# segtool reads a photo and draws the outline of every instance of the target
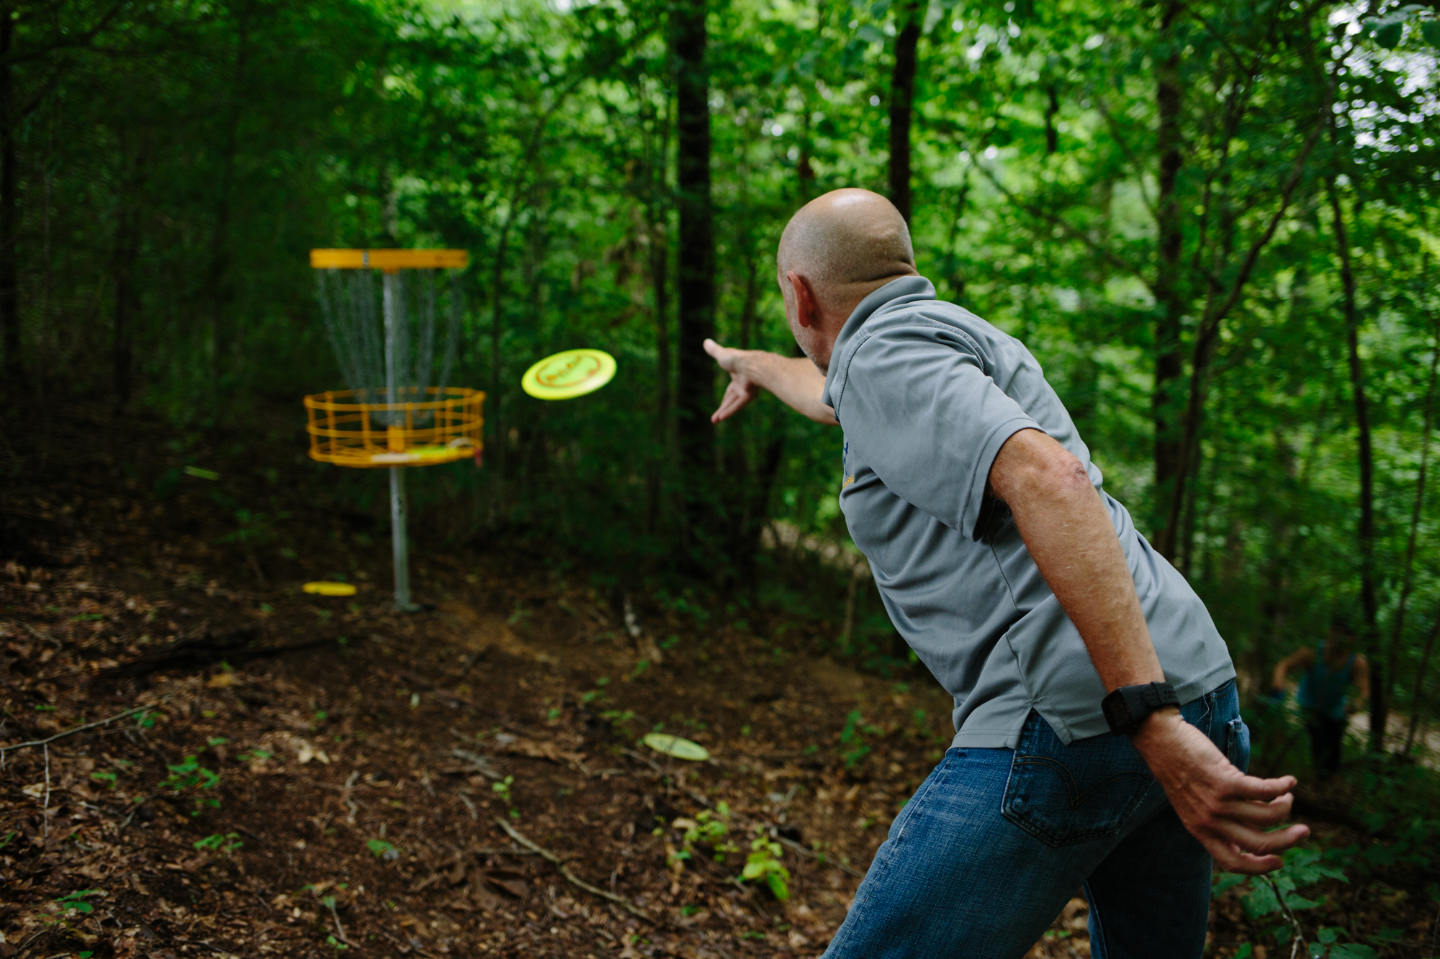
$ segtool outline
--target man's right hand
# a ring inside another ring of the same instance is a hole
[[[711,423],[717,423],[730,417],[750,402],[758,392],[759,387],[743,369],[745,356],[749,351],[724,347],[712,339],[707,338],[702,343],[707,354],[714,358],[720,367],[730,374],[731,378],[719,406],[711,417]]]
[[[719,406],[711,417],[711,423],[717,423],[730,417],[750,403],[761,390],[769,391],[791,408],[811,419],[829,425],[837,425],[834,412],[822,399],[825,377],[811,361],[802,357],[785,357],[773,352],[724,347],[712,339],[705,339],[702,344],[705,350],[731,378]]]

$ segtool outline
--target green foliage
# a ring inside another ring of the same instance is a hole
[[[192,844],[195,849],[200,851],[215,852],[227,855],[243,847],[243,842],[239,837],[238,833],[232,831],[223,834],[215,833],[196,841]]]
[[[93,905],[87,901],[92,896],[103,895],[103,890],[93,889],[85,889],[70,893],[54,901],[60,906],[63,913],[69,914],[90,915],[93,911]]]
[[[761,829],[751,842],[751,849],[741,874],[741,881],[761,881],[776,899],[784,903],[789,897],[789,885],[790,873],[780,860],[782,848],[779,843],[771,839]]]
[[[181,763],[166,765],[169,773],[160,785],[178,796],[188,794],[192,801],[191,816],[197,816],[206,808],[219,808],[222,802],[209,793],[221,783],[221,775],[200,764],[196,755],[189,755]]]
[[[671,823],[671,827],[683,830],[680,848],[667,851],[667,864],[673,869],[682,869],[684,863],[691,860],[697,852],[704,852],[717,863],[726,862],[726,856],[739,852],[739,847],[729,839],[730,829],[730,809],[723,801],[712,810],[707,809],[699,811],[693,819],[679,817]]]
[[[392,861],[398,858],[399,853],[395,846],[387,841],[377,838],[367,839],[366,847],[373,856],[384,861]]]
[[[1379,954],[1370,946],[1350,941],[1350,936],[1342,929],[1324,926],[1317,928],[1312,941],[1307,939],[1302,921],[1295,913],[1316,909],[1324,904],[1324,896],[1301,892],[1327,881],[1350,882],[1340,863],[1348,861],[1344,850],[1325,850],[1317,848],[1297,848],[1285,853],[1282,868],[1267,876],[1256,878],[1227,874],[1215,877],[1214,890],[1217,895],[1235,887],[1243,889],[1242,903],[1248,916],[1255,920],[1278,920],[1280,924],[1271,927],[1271,933],[1277,945],[1284,946],[1297,940],[1308,949],[1305,954],[1312,959],[1373,959]]]
[[[864,722],[861,712],[857,709],[853,709],[848,712],[839,739],[841,756],[846,770],[853,770],[870,754],[872,747],[866,740],[883,734],[882,730]]]

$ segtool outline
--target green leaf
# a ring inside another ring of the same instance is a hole
[[[1440,48],[1440,21],[1430,20],[1421,21],[1420,28],[1420,32],[1425,42],[1430,46]]]
[[[1393,49],[1398,45],[1403,33],[1403,22],[1396,20],[1383,20],[1376,23],[1372,28],[1372,34],[1377,44],[1386,49]]]
[[[1331,949],[1328,955],[1330,959],[1377,959],[1378,953],[1370,947],[1362,944],[1341,944]]]
[[[644,736],[642,742],[652,749],[675,758],[698,762],[708,760],[711,756],[704,747],[690,740],[667,733],[653,732]]]

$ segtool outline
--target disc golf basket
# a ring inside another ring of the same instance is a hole
[[[397,609],[411,610],[403,468],[481,458],[483,391],[429,384],[448,380],[457,346],[462,303],[454,275],[469,263],[464,250],[362,250],[312,249],[310,259],[317,276],[317,294],[327,333],[348,388],[304,396],[311,458],[346,468],[389,468],[395,601]],[[437,314],[444,314],[443,329],[437,330]]]

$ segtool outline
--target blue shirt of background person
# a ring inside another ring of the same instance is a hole
[[[1339,771],[1341,747],[1349,713],[1361,709],[1368,698],[1369,675],[1366,657],[1356,652],[1354,632],[1344,620],[1337,619],[1332,622],[1327,637],[1313,647],[1303,647],[1276,664],[1272,680],[1273,687],[1278,690],[1286,689],[1290,672],[1301,670],[1296,697],[1310,738],[1312,761],[1317,771],[1327,778]],[[1353,684],[1357,694],[1352,698],[1349,691]]]

